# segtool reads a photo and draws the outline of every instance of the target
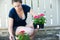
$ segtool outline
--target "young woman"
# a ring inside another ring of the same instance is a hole
[[[35,14],[33,11],[28,5],[24,5],[22,4],[22,0],[12,0],[12,5],[13,5],[13,8],[10,10],[10,12],[9,12],[9,27],[8,26],[9,34],[10,34],[10,37],[9,38],[10,38],[10,40],[13,40],[15,33],[17,27],[20,27],[20,26],[26,26],[27,24],[26,24],[27,14],[29,12],[32,14],[33,17]],[[33,28],[33,26],[31,25],[31,28]],[[31,36],[31,39],[32,39],[32,36]],[[34,32],[33,32],[34,33]],[[32,35],[32,34],[31,34]]]

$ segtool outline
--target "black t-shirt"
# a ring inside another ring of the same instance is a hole
[[[14,19],[13,24],[13,30],[17,30],[15,29],[19,26],[25,26],[26,24],[27,14],[30,10],[30,7],[26,5],[22,5],[23,11],[24,11],[25,19],[21,19],[18,15],[15,9],[16,8],[12,8],[9,13],[9,17]]]

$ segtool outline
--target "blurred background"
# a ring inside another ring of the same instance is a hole
[[[45,24],[44,29],[39,29],[39,31],[35,37],[35,40],[60,40],[59,36],[60,38],[60,0],[22,0],[24,5],[25,4],[26,4],[30,6],[37,14],[44,13],[45,15],[45,17],[47,20]],[[12,0],[0,0],[0,40],[8,40],[8,35],[9,37],[8,30],[8,17],[9,11],[12,7]],[[28,13],[28,16],[30,17],[28,17],[26,22],[29,24],[32,20],[32,16]]]

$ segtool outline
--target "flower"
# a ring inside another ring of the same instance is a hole
[[[27,35],[24,30],[23,30],[19,32],[18,35],[15,36],[18,37],[18,40],[30,40],[28,33]]]
[[[41,14],[37,15],[34,16],[34,22],[32,23],[37,24],[44,24],[46,19],[45,19],[44,15],[45,16],[42,12]]]
[[[34,16],[35,19],[40,17],[38,16]]]
[[[41,16],[46,16],[43,14],[43,13],[39,15]]]

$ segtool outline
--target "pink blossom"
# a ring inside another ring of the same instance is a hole
[[[39,16],[34,16],[34,18],[39,18]]]
[[[38,15],[39,18],[42,16]]]
[[[43,12],[41,15],[40,13],[40,16],[44,16]]]
[[[24,34],[26,32],[23,30],[18,33],[19,34]]]
[[[20,32],[24,33],[26,31],[23,30]]]

